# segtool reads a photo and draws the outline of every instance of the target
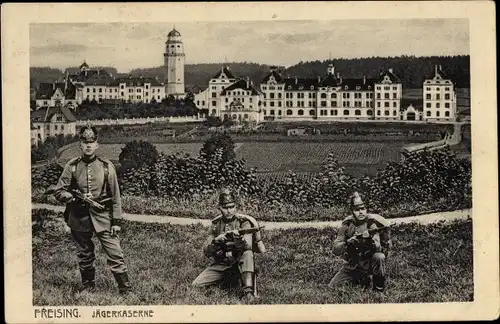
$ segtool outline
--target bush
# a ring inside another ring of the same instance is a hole
[[[158,158],[159,154],[155,146],[148,142],[144,141],[135,141],[128,142],[122,150],[119,156],[119,161],[121,165],[122,170],[133,169],[138,169],[144,166],[148,166],[154,164]]]
[[[231,137],[226,133],[216,133],[205,142],[201,150],[200,149],[200,154],[203,153],[208,159],[212,158],[217,150],[220,149],[222,150],[222,158],[226,161],[234,160],[236,156],[234,150],[235,145]]]

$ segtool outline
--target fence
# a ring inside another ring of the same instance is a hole
[[[91,120],[76,120],[76,126],[84,126],[89,122],[93,125],[97,126],[110,125],[125,125],[144,124],[162,122],[175,123],[198,122],[204,121],[205,117],[202,115],[195,116],[190,116],[168,117],[158,117],[136,118],[113,119]]]

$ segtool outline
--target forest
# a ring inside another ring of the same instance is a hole
[[[470,58],[467,54],[461,56],[442,56],[420,57],[411,56],[389,57],[372,57],[368,58],[320,60],[300,62],[287,68],[281,66],[279,69],[284,77],[310,77],[325,76],[329,63],[334,64],[336,73],[339,72],[342,77],[349,78],[376,77],[381,70],[392,68],[395,74],[401,78],[404,88],[421,88],[424,79],[433,75],[435,65],[442,65],[443,69],[454,82],[458,88],[470,88]],[[205,64],[185,64],[185,83],[187,87],[196,85],[206,87],[210,78],[217,74],[224,63],[209,63]],[[227,62],[231,72],[237,77],[249,77],[257,86],[269,71],[269,65],[245,62]],[[30,74],[31,86],[35,87],[39,82],[53,82],[64,79],[65,71],[48,67],[30,67]],[[136,76],[153,77],[158,76],[161,81],[165,78],[164,66],[150,68],[134,69],[127,73],[117,73],[116,69],[111,67],[103,67],[111,74],[118,77],[132,75]],[[79,68],[67,68],[71,72],[75,72]]]

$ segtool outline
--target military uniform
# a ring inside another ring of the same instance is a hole
[[[373,250],[366,259],[361,258],[356,260],[352,260],[346,255],[347,241],[353,236],[369,230],[375,230],[382,227],[387,227],[391,225],[386,219],[379,215],[375,214],[366,214],[366,219],[360,220],[353,216],[349,216],[343,221],[339,229],[337,238],[335,239],[333,249],[335,254],[343,256],[345,258],[343,267],[333,278],[329,283],[329,287],[333,287],[341,283],[350,282],[356,282],[368,287],[369,281],[369,275],[373,275],[373,290],[383,291],[385,285],[385,278],[386,274],[385,261],[387,251],[390,246],[390,240],[381,242],[380,233],[375,231],[371,238],[373,245]]]
[[[113,164],[108,160],[93,156],[84,156],[73,159],[66,164],[54,191],[55,198],[63,202],[67,202],[65,213],[65,220],[71,230],[71,235],[78,249],[79,268],[81,273],[84,288],[93,288],[95,284],[95,248],[92,238],[95,233],[101,244],[103,249],[107,256],[107,262],[118,284],[121,293],[127,292],[130,288],[124,256],[118,235],[112,235],[111,226],[119,226],[122,220],[121,201],[116,171]],[[75,189],[91,197],[98,202],[103,198],[108,198],[107,209],[101,210],[77,200],[69,202],[65,201],[70,191]],[[86,137],[91,135],[88,127]],[[95,129],[89,128],[95,133]]]
[[[210,286],[230,277],[236,267],[241,276],[244,294],[253,294],[255,284],[254,279],[255,266],[254,253],[265,253],[265,247],[261,239],[260,232],[242,235],[240,240],[236,240],[235,245],[228,248],[228,251],[223,252],[214,240],[217,236],[233,230],[247,229],[259,227],[257,221],[253,218],[247,215],[236,213],[230,219],[221,215],[212,220],[211,233],[204,246],[203,251],[205,256],[209,258],[213,257],[213,262],[193,281],[192,285],[198,287]]]

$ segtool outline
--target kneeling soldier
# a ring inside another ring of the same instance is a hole
[[[265,247],[261,239],[259,226],[255,219],[246,215],[236,213],[234,198],[232,193],[228,188],[221,191],[219,198],[219,207],[221,215],[212,220],[211,236],[208,239],[203,250],[205,256],[214,260],[210,266],[206,269],[193,281],[192,285],[198,287],[204,287],[216,284],[230,276],[235,267],[240,275],[243,289],[243,298],[249,302],[254,301],[256,296],[255,267],[254,253],[265,253]]]
[[[353,214],[343,221],[334,244],[334,253],[344,257],[345,263],[342,268],[329,283],[329,287],[333,287],[338,284],[352,281],[366,287],[370,284],[370,275],[373,275],[373,289],[376,291],[383,291],[385,287],[385,278],[386,274],[385,265],[385,257],[390,244],[389,229],[390,223],[380,215],[367,213],[365,206],[359,194],[356,191],[351,198],[351,207]]]
[[[65,220],[71,230],[71,235],[78,249],[79,266],[83,286],[81,290],[92,290],[95,286],[95,269],[94,264],[95,260],[94,245],[92,239],[94,232],[101,243],[103,249],[107,256],[107,262],[118,284],[120,293],[127,293],[131,289],[127,273],[127,268],[118,235],[121,229],[120,224],[122,219],[121,210],[121,200],[116,172],[112,163],[95,155],[98,146],[96,129],[89,124],[80,130],[80,147],[82,151],[82,156],[69,161],[66,165],[56,187],[51,190],[56,199],[67,204],[65,212]]]

